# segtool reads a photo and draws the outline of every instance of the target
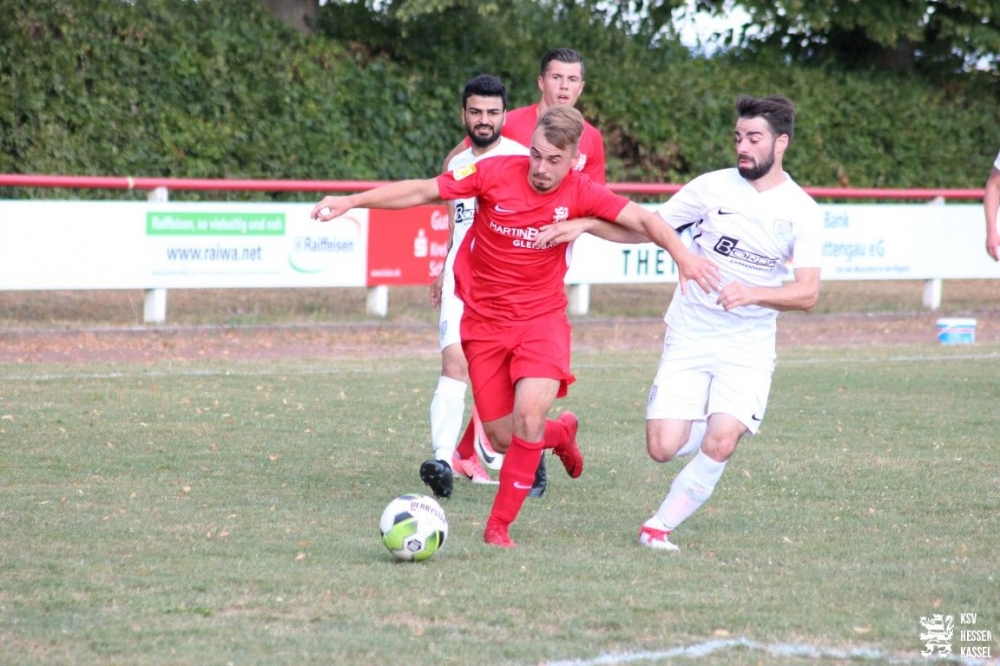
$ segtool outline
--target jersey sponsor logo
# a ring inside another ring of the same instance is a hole
[[[500,235],[507,237],[529,240],[534,240],[539,233],[537,229],[532,227],[517,227],[501,225],[490,219],[489,228]]]
[[[469,176],[473,175],[476,171],[476,167],[475,163],[473,163],[459,168],[452,171],[452,175],[455,181],[460,181]]]
[[[475,205],[467,205],[467,201],[475,201],[473,200],[463,200],[455,203],[455,223],[468,225],[472,223],[475,215]]]
[[[713,248],[715,252],[754,270],[769,272],[774,269],[778,263],[777,259],[764,256],[738,247],[739,240],[731,237],[722,236]]]
[[[531,227],[515,227],[502,225],[491,219],[488,225],[490,230],[502,236],[512,239],[511,244],[513,247],[533,250],[546,249],[548,248],[536,248],[534,244],[539,231],[535,228]]]

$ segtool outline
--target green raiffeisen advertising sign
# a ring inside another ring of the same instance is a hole
[[[324,224],[311,218],[311,203],[100,202],[0,200],[0,289],[85,289],[365,287],[368,244],[367,211],[352,211],[342,218]]]
[[[165,212],[151,212],[146,215],[146,235],[187,236],[284,236],[286,227],[284,213],[260,214],[255,213]]]

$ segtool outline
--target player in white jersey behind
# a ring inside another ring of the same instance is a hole
[[[822,222],[819,206],[782,169],[782,159],[794,133],[794,104],[780,95],[759,99],[743,95],[736,102],[735,144],[738,167],[707,173],[690,182],[658,209],[658,214],[677,231],[691,228],[693,253],[714,260],[722,274],[722,289],[713,294],[696,287],[676,290],[667,312],[663,351],[647,404],[647,451],[654,461],[664,463],[678,456],[695,454],[675,478],[658,511],[640,527],[639,544],[658,550],[678,550],[668,537],[710,497],[739,441],[746,433],[755,434],[765,413],[775,361],[776,320],[779,311],[812,309],[819,296]],[[795,266],[788,280],[792,260]]]
[[[440,306],[439,326],[442,369],[430,408],[431,434],[434,457],[421,464],[419,475],[437,497],[449,497],[453,489],[453,479],[456,474],[475,483],[494,484],[469,442],[467,450],[457,444],[464,420],[465,398],[469,381],[467,362],[462,349],[459,331],[464,305],[455,293],[454,266],[455,256],[474,218],[476,198],[448,201],[451,238],[444,268],[431,288],[431,303]],[[522,144],[501,135],[506,113],[507,91],[502,81],[495,76],[484,74],[467,81],[462,94],[463,122],[472,145],[449,160],[446,170],[451,171],[470,165],[484,158],[505,155],[525,155],[529,152]],[[479,420],[475,415],[468,426],[474,429]],[[470,442],[474,433],[466,433],[465,441]]]

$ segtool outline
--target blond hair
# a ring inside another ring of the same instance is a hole
[[[564,150],[568,148],[574,148],[578,145],[584,129],[584,120],[579,111],[572,107],[563,105],[557,105],[549,108],[539,117],[536,127],[542,129],[546,141],[559,150]]]

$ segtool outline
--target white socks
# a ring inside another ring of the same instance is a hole
[[[643,524],[656,529],[672,531],[697,510],[711,495],[724,470],[726,463],[714,461],[700,450],[685,466],[673,481],[670,491],[654,516]]]
[[[700,448],[707,430],[707,419],[692,421],[691,428],[689,437],[687,441],[678,451],[675,455],[675,457],[685,456],[695,452]]]
[[[451,465],[453,456],[464,422],[465,398],[467,387],[466,383],[441,375],[430,406],[430,417],[432,444],[435,458],[446,462]]]

